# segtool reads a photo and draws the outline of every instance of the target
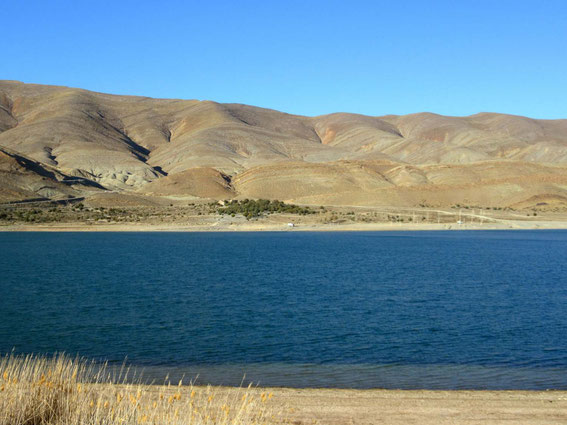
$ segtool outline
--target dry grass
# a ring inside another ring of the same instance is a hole
[[[140,378],[133,382],[126,367],[114,373],[109,368],[82,359],[59,355],[52,357],[8,355],[0,359],[0,425],[31,425],[158,424],[191,424],[242,425],[284,423],[283,417],[271,405],[272,394],[253,388],[237,388],[227,391],[212,387],[196,387],[192,385],[170,385],[156,386],[142,385]]]

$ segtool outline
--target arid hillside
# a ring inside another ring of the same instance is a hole
[[[410,206],[425,205],[435,206],[468,205],[529,208],[534,205],[567,208],[567,120],[543,120],[493,113],[482,113],[466,117],[449,117],[429,113],[376,117],[339,113],[315,117],[304,117],[240,104],[221,104],[209,101],[166,99],[101,94],[79,89],[0,81],[0,202],[10,202],[31,199],[59,199],[98,196],[106,191],[118,195],[167,199],[177,203],[188,199],[266,198],[318,205]]]

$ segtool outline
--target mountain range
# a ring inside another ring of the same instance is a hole
[[[153,98],[104,94],[73,88],[0,81],[0,202],[10,202],[31,199],[59,199],[97,196],[104,192],[158,199],[187,199],[268,198],[315,205],[407,206],[428,205],[434,206],[469,205],[506,207],[567,206],[567,119],[546,120],[494,113],[481,113],[464,117],[455,117],[426,113],[374,117],[347,113],[337,113],[313,117],[300,116],[242,104],[225,104],[208,101]]]

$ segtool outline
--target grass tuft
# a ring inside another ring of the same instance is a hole
[[[0,358],[0,425],[112,425],[116,424],[131,425],[145,424],[230,425],[253,425],[283,423],[280,412],[270,404],[273,394],[251,387],[230,389],[207,386],[182,385],[181,381],[176,385],[143,385],[141,379],[133,379],[128,368],[124,367],[118,371],[111,371],[107,366],[61,354],[50,357],[29,355],[21,356],[11,354]]]

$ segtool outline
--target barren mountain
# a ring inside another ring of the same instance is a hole
[[[376,117],[339,113],[315,117],[298,116],[250,106],[206,101],[166,99],[101,94],[79,89],[0,81],[0,198],[2,202],[38,198],[88,197],[104,191],[175,199],[204,198],[269,198],[311,204],[411,206],[421,204],[444,206],[456,204],[529,207],[539,205],[567,206],[567,120],[543,120],[493,113],[482,113],[466,117],[449,117],[429,113]]]

